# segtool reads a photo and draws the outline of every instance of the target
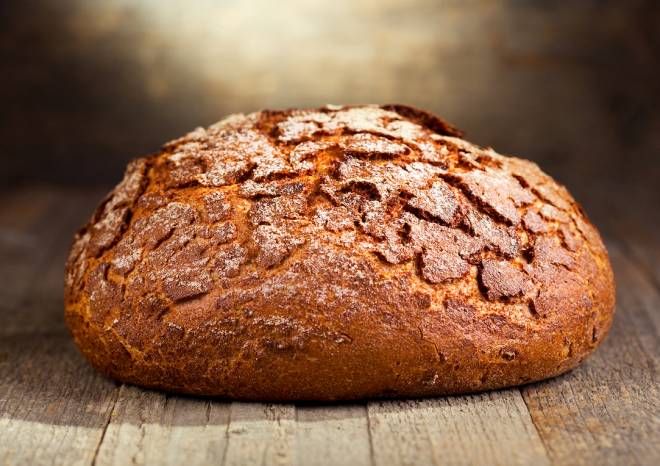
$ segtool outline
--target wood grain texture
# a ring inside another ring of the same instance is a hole
[[[2,286],[2,298],[0,302],[0,334],[65,330],[62,315],[64,265],[75,231],[86,222],[95,206],[104,194],[98,190],[53,189],[24,187],[16,191],[3,205],[0,215],[0,282]]]
[[[644,197],[644,203],[629,205],[615,205],[610,215],[604,216],[603,222],[622,250],[622,254],[626,255],[642,273],[646,274],[657,290],[660,290],[660,241],[657,236],[660,229],[660,208],[648,208],[648,206],[657,206],[660,202],[660,189],[655,193],[647,193]]]
[[[474,395],[447,397],[437,399],[375,402],[369,403],[369,417],[375,465],[408,465],[431,464],[440,465],[485,464],[511,465],[515,464],[544,465],[549,463],[545,450],[518,390],[514,389]]]
[[[353,405],[304,405],[296,407],[295,456],[294,464],[301,465],[317,466],[326,465],[366,466],[372,464],[371,453],[371,442],[368,424],[366,404],[355,404]]]
[[[26,295],[31,282],[28,278],[35,273],[39,260],[47,257],[48,249],[44,250],[39,247],[40,243],[46,239],[47,227],[53,219],[52,211],[53,201],[48,191],[40,189],[10,191],[2,196],[0,204],[0,283],[2,283],[2,298],[0,304],[2,324],[0,332],[7,332],[7,326],[12,326],[12,319],[7,318],[10,311],[15,310],[19,303]]]
[[[293,448],[295,437],[295,405],[281,404],[242,403],[236,402],[231,404],[231,419],[227,433],[227,447],[222,464],[226,466],[257,465],[281,465],[292,464],[294,459]]]
[[[175,396],[153,391],[147,391],[126,385],[122,386],[109,423],[96,457],[95,465],[157,464],[174,465],[194,465],[217,464],[221,462],[227,445],[226,432],[229,419],[229,405],[208,400]]]
[[[618,311],[611,334],[601,348],[579,368],[560,378],[516,389],[474,395],[421,400],[377,401],[345,405],[231,403],[226,401],[177,396],[126,386],[119,386],[93,371],[77,352],[60,320],[60,268],[71,233],[82,223],[99,196],[98,192],[39,188],[0,194],[0,254],[7,260],[0,262],[3,284],[0,288],[0,459],[0,464],[14,465],[203,464],[349,465],[461,464],[656,464],[660,458],[660,397],[657,376],[660,359],[660,295],[649,268],[640,267],[632,248],[640,247],[624,229],[607,228],[608,246],[618,282]]]
[[[554,464],[655,464],[660,458],[658,443],[660,436],[660,394],[657,376],[660,359],[660,313],[660,298],[652,283],[623,252],[620,246],[611,242],[608,246],[618,282],[618,312],[608,339],[596,353],[571,373],[549,381],[524,387],[522,393]]]
[[[55,335],[41,334],[16,334],[0,338],[0,464],[26,464],[85,465],[91,463],[113,405],[117,388],[115,384],[89,369],[87,363],[80,358],[68,335],[59,333]]]
[[[63,263],[73,233],[89,214],[90,202],[96,202],[95,193],[37,188],[22,188],[2,198],[0,210],[0,277],[2,285],[0,290],[0,464],[40,464],[83,465],[91,463],[116,397],[117,385],[94,372],[80,356],[62,322],[62,277]]]

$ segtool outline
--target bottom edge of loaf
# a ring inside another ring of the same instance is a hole
[[[241,360],[206,361],[192,357],[186,364],[171,365],[166,358],[159,359],[157,354],[137,354],[128,349],[117,339],[98,334],[88,325],[76,325],[71,329],[77,346],[93,367],[114,380],[146,388],[181,394],[247,401],[301,401],[320,402],[350,400],[393,398],[413,398],[475,393],[523,385],[551,378],[565,373],[576,367],[599,346],[609,329],[609,321],[600,340],[593,345],[588,335],[573,335],[575,343],[569,355],[559,349],[557,342],[551,335],[529,348],[529,354],[521,351],[486,360],[478,355],[465,353],[460,361],[442,361],[421,346],[403,353],[386,345],[357,349],[354,355],[346,357],[339,363],[329,356],[327,361],[307,359],[306,354],[268,355],[260,361]],[[379,357],[386,352],[393,357]],[[208,367],[222,368],[214,371]]]

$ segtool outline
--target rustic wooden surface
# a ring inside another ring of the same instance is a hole
[[[115,383],[94,372],[77,352],[62,322],[62,269],[72,233],[85,220],[103,193],[99,190],[25,187],[0,192],[0,464],[123,465],[127,464],[330,465],[521,464],[525,465],[656,464],[660,461],[660,391],[657,377],[660,354],[660,276],[657,265],[660,239],[652,234],[656,224],[603,215],[602,223],[618,283],[618,308],[613,330],[601,348],[578,369],[552,380],[514,389],[472,395],[418,400],[375,401],[336,405],[240,403],[170,395]]]
[[[337,0],[329,3],[288,0],[223,1],[34,0],[0,2],[0,279],[0,464],[122,465],[133,464],[423,465],[428,464],[660,464],[660,398],[657,375],[660,361],[660,121],[660,4],[657,0],[550,2],[543,0]],[[551,174],[567,184],[605,234],[618,283],[618,311],[611,334],[597,353],[569,375],[520,388],[469,396],[329,405],[263,405],[173,396],[114,383],[93,371],[76,351],[62,321],[62,268],[72,235],[107,190],[89,187],[117,181],[127,161],[198,125],[207,125],[230,113],[282,107],[365,102],[398,102],[430,109],[467,130],[470,140],[538,161]]]

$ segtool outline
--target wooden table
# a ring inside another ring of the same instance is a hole
[[[597,353],[572,373],[544,382],[507,390],[474,395],[416,400],[378,401],[335,405],[241,403],[170,395],[115,383],[96,373],[77,352],[62,321],[62,268],[73,231],[82,224],[103,193],[96,191],[34,186],[0,192],[0,464],[43,464],[82,465],[171,464],[175,465],[324,464],[368,465],[427,464],[660,464],[660,399],[657,375],[660,355],[660,240],[646,217],[643,228],[623,216],[609,216],[612,220],[602,224],[618,284],[617,316],[609,337]]]

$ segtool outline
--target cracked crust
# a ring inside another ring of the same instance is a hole
[[[65,289],[66,319],[80,351],[101,371],[121,381],[173,391],[254,400],[329,400],[387,396],[424,396],[487,390],[544,379],[572,369],[599,345],[611,325],[614,305],[613,277],[607,254],[598,234],[569,193],[529,161],[499,155],[460,139],[461,133],[441,119],[410,107],[392,106],[327,107],[315,110],[264,111],[247,115],[233,115],[206,129],[200,128],[168,144],[157,154],[130,163],[123,181],[107,197],[75,239],[67,265]]]

